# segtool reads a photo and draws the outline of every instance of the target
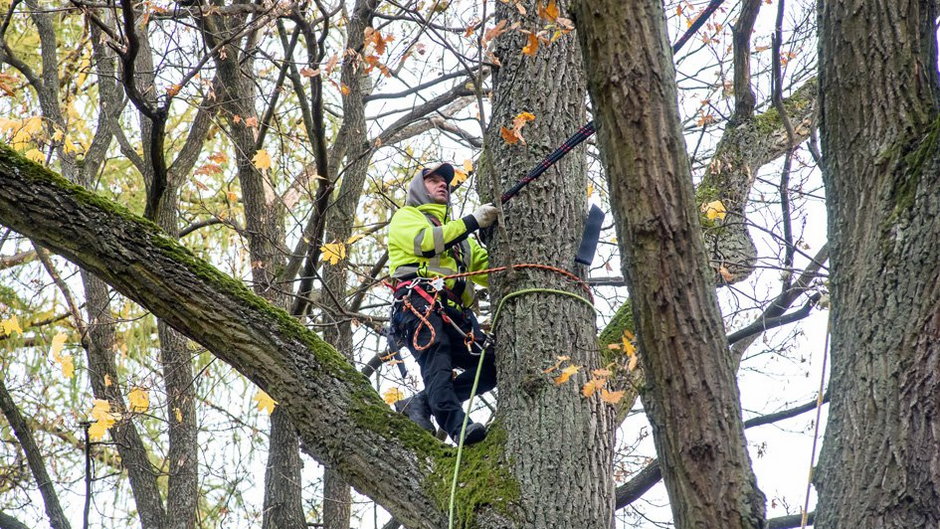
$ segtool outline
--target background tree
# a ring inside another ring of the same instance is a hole
[[[384,312],[382,291],[369,291],[382,267],[380,232],[374,232],[401,196],[401,185],[423,160],[460,159],[460,144],[480,145],[480,138],[470,130],[486,130],[487,155],[476,163],[478,176],[475,187],[485,196],[494,196],[586,119],[575,116],[585,99],[583,88],[576,88],[577,52],[573,50],[573,35],[567,33],[564,5],[511,2],[496,5],[498,15],[494,18],[487,3],[454,3],[444,10],[434,6],[377,5],[371,27],[362,27],[363,49],[358,51],[355,16],[346,24],[339,6],[279,6],[238,4],[165,9],[146,4],[137,13],[129,9],[97,9],[83,11],[85,17],[105,20],[108,12],[118,21],[126,13],[134,13],[137,25],[148,29],[130,33],[148,36],[169,45],[152,54],[154,67],[135,67],[136,76],[151,75],[151,86],[143,83],[140,92],[164,101],[169,97],[176,102],[167,115],[167,157],[182,147],[184,135],[173,132],[175,127],[186,127],[195,109],[204,100],[211,105],[224,100],[234,105],[232,97],[222,98],[224,87],[246,109],[241,123],[242,112],[221,111],[222,120],[209,127],[207,139],[190,180],[180,189],[180,216],[188,224],[181,232],[187,245],[241,279],[256,275],[258,261],[251,252],[260,244],[271,244],[279,237],[257,238],[261,231],[257,215],[245,213],[255,195],[229,183],[241,173],[261,175],[256,181],[272,190],[264,199],[287,215],[284,243],[271,254],[275,261],[285,259],[287,264],[276,283],[252,281],[253,287],[269,293],[275,288],[282,295],[293,289],[292,306],[309,315],[305,323],[317,330],[321,325],[340,329],[353,320],[364,323],[351,334],[355,343],[345,352],[355,352],[354,360],[362,362],[375,352],[374,333],[381,326]],[[606,468],[600,461],[614,459],[614,471],[599,473],[608,484],[585,493],[598,508],[571,515],[597,520],[609,517],[613,496],[612,479],[622,482],[615,497],[618,506],[628,505],[656,472],[641,472],[634,481],[625,478],[648,463],[631,450],[636,433],[625,430],[618,453],[614,453],[611,432],[616,423],[611,405],[601,403],[597,395],[587,398],[578,395],[590,383],[609,383],[607,397],[629,387],[643,373],[638,367],[630,372],[627,356],[604,347],[621,343],[627,319],[617,315],[601,336],[602,350],[595,346],[588,313],[580,314],[581,303],[573,298],[528,294],[508,299],[496,328],[509,352],[503,355],[510,394],[500,396],[500,407],[507,415],[498,414],[495,431],[505,431],[505,437],[496,436],[486,452],[484,470],[467,474],[476,478],[464,483],[459,501],[461,520],[500,525],[508,515],[515,523],[565,521],[574,504],[561,504],[532,495],[529,488],[551,480],[558,485],[555,498],[568,497],[571,484],[590,488],[598,484],[585,469]],[[785,255],[800,243],[799,236],[771,223],[755,223],[751,218],[766,214],[767,207],[734,209],[740,204],[728,197],[767,192],[757,168],[792,148],[796,140],[786,129],[792,128],[802,140],[809,128],[786,126],[788,114],[793,123],[809,122],[813,105],[794,104],[771,116],[768,94],[758,80],[755,84],[745,75],[735,75],[733,80],[700,72],[696,76],[681,75],[678,83],[687,134],[694,132],[700,140],[689,143],[694,176],[712,184],[700,186],[695,206],[718,201],[729,204],[725,218],[703,218],[706,234],[716,236],[710,247],[719,245],[726,234],[761,228],[779,239],[771,248],[781,247],[780,258],[761,254],[759,262],[721,250],[713,253],[713,274],[720,283],[737,282],[724,304],[730,327],[740,327],[745,338],[737,337],[739,348],[731,358],[734,362],[761,329],[789,321],[779,317],[810,285],[818,265],[811,265],[796,282],[782,281],[779,295],[768,292],[748,292],[744,279],[764,266],[782,266],[784,275],[796,276],[797,268]],[[578,235],[585,188],[583,162],[571,157],[558,173],[551,172],[506,209],[503,219],[506,230],[499,231],[493,245],[494,262],[513,263],[526,258],[570,267],[568,252],[561,250],[572,246]],[[309,424],[299,428],[307,450],[331,465],[363,490],[371,491],[377,485],[372,481],[389,479],[373,496],[410,526],[439,526],[443,500],[439,496],[428,502],[427,490],[414,490],[414,482],[401,489],[400,497],[391,497],[386,487],[393,487],[403,476],[387,476],[381,460],[358,461],[357,445],[376,439],[368,434],[350,445],[350,453],[340,453],[339,443],[323,437],[340,425],[349,426],[337,440],[361,431],[362,425],[339,412],[339,422],[328,423],[321,433],[312,433]],[[221,449],[240,456],[234,437],[250,434],[258,445],[265,437],[255,435],[253,417],[244,417],[220,406],[218,402],[245,403],[256,390],[205,354],[189,346],[196,370],[189,386],[196,388],[202,425],[208,425],[204,439],[234,439]],[[212,462],[209,450],[200,454],[207,460],[200,478],[200,495],[197,522],[208,526],[228,516],[261,517],[260,510],[253,514],[250,500],[241,495],[253,478],[242,468]],[[111,157],[104,173],[109,184],[98,189],[127,203],[137,212],[145,209],[140,193],[133,194],[149,165],[138,163],[129,172],[127,161],[153,157],[152,139],[145,139],[146,118],[135,123],[124,120],[116,133],[123,157]],[[753,1],[744,9],[718,13],[714,21],[703,27],[689,47],[691,53],[714,53],[719,59],[714,68],[721,74],[728,56],[720,39],[730,34],[722,29],[722,16],[735,22],[734,71],[747,72],[740,59],[750,57],[770,63],[769,54],[748,49],[750,25],[757,14]],[[523,287],[560,286],[579,296],[581,291],[557,280],[554,274],[519,272],[510,276],[494,275],[495,292],[505,296]],[[285,378],[280,370],[274,379],[255,378],[278,399],[277,414],[289,410],[297,395],[281,400],[286,387],[297,388],[298,395],[311,395],[296,380],[306,380],[306,371],[297,379]],[[239,100],[254,89],[238,90],[236,81],[220,88],[204,70],[188,77],[197,68],[211,68],[226,61],[237,74],[230,79],[247,81],[261,94],[250,102]],[[208,45],[189,23],[214,19],[227,28],[222,33],[231,37]],[[147,325],[117,325],[117,350],[132,337],[139,336],[143,343],[148,334]],[[673,24],[683,31],[685,21],[693,19],[698,11],[682,3],[666,7]],[[42,342],[27,325],[27,335],[5,333],[7,343],[42,351]],[[489,466],[488,461],[507,460],[500,447],[503,440],[520,450],[528,450],[525,460],[516,459],[510,466]],[[307,519],[320,521],[319,502],[312,487],[304,492]],[[517,496],[507,470],[521,476],[530,471],[541,477],[526,484],[526,492]],[[595,290],[599,305],[620,306],[623,300],[622,291]],[[589,463],[577,462],[558,480],[557,462],[571,459],[574,449],[587,454]],[[224,358],[236,358],[235,364],[255,377],[257,356],[238,359],[238,354],[222,352]],[[401,444],[391,442],[388,457],[402,456],[406,462],[425,451],[413,447],[400,452]],[[549,214],[559,196],[565,198],[559,210],[572,221],[559,227],[552,223]],[[382,393],[391,385],[404,385],[408,382],[381,372],[375,382]],[[746,93],[752,85],[757,113],[751,116],[748,104],[738,105],[733,95]],[[21,32],[16,3],[6,25],[15,43]],[[32,143],[13,141],[24,152],[47,150],[47,144],[37,136]],[[793,194],[798,205],[802,183],[788,184],[781,177],[781,197]],[[141,317],[139,310],[125,311],[123,307],[134,307],[120,300],[113,310],[120,319]],[[539,92],[545,85],[538,77],[557,74],[556,85],[547,98]],[[558,369],[581,370],[568,383],[554,384]],[[403,477],[446,475],[448,471],[420,469],[410,474],[406,463]],[[35,409],[19,381],[27,378],[14,378],[14,396]],[[745,108],[723,129],[721,115],[725,108]],[[99,44],[111,39],[120,44],[121,25],[95,40]],[[487,77],[491,67],[495,67],[493,108],[486,106],[490,86]],[[364,115],[368,116],[364,130],[355,117],[360,93]],[[3,358],[16,374],[27,365],[11,356]],[[270,156],[271,167],[263,170],[256,155],[262,150]],[[551,314],[551,327],[531,320],[534,314]],[[618,404],[622,416],[631,407],[629,395],[622,396]],[[140,414],[128,416],[130,422],[144,426],[149,419]],[[162,428],[151,423],[146,429],[156,440]],[[593,173],[595,193],[603,194],[605,187]],[[360,91],[347,72],[360,71]],[[613,368],[611,375],[596,375],[594,368]],[[561,436],[552,432],[553,422],[565,425]],[[570,324],[578,339],[572,342],[571,334],[559,330]],[[133,361],[147,366],[146,355],[134,355]],[[317,93],[322,105],[322,118],[316,118]],[[213,341],[216,352],[232,339]],[[445,451],[441,460],[445,468],[453,456]],[[531,409],[539,409],[540,422],[532,421]],[[362,468],[372,465],[365,487]],[[799,215],[784,209],[777,219]],[[527,143],[506,143],[520,134]],[[322,289],[320,277],[337,285]],[[677,58],[680,69],[689,64],[682,55]],[[563,366],[556,356],[568,356],[571,361]],[[31,269],[27,266],[16,274],[25,278]],[[321,518],[328,523],[343,523],[340,518]],[[356,287],[342,287],[342,281],[356,281]],[[302,405],[303,422],[312,410]],[[300,271],[301,280],[291,289],[291,282]],[[247,459],[257,461],[259,452],[251,451]],[[413,138],[429,138],[428,148]],[[385,54],[376,52],[380,42],[387,47]],[[166,420],[171,422],[172,407],[166,407]],[[342,388],[330,395],[342,400]],[[268,142],[257,144],[268,129]],[[766,237],[758,239],[756,247],[768,243]],[[137,378],[120,370],[120,378]],[[232,386],[233,392],[221,393],[223,386]],[[194,104],[189,109],[179,104],[185,100]],[[159,186],[149,185],[152,198]],[[769,138],[757,145],[751,138]],[[549,338],[543,329],[559,333]],[[163,205],[169,201],[169,195],[162,193]],[[53,156],[49,160],[55,167],[59,157]],[[560,346],[572,347],[571,351],[558,351]],[[352,200],[357,192],[366,192],[357,200]],[[118,43],[116,53],[127,53]],[[61,20],[79,20],[64,14]],[[737,144],[737,150],[719,146]],[[16,132],[7,127],[11,141]],[[798,92],[789,99],[800,102]],[[237,148],[235,137],[244,137]],[[176,297],[174,304],[190,297]],[[271,358],[285,358],[282,351]],[[277,37],[272,33],[280,20]],[[777,344],[765,349],[782,350]],[[364,176],[364,183],[356,184],[356,179]],[[349,210],[360,212],[351,219]],[[531,112],[534,122],[522,112]],[[754,150],[739,147],[754,144]],[[593,271],[603,274],[603,265]],[[495,481],[507,487],[492,487]],[[132,147],[137,140],[144,148]],[[504,126],[510,134],[499,134]],[[555,415],[562,409],[572,413]],[[656,464],[646,470],[659,471]],[[703,97],[715,100],[703,104]],[[725,131],[719,142],[716,134]],[[37,317],[30,325],[44,320]],[[62,38],[71,34],[59,31]],[[310,402],[322,402],[315,396]],[[119,68],[128,69],[119,61]]]

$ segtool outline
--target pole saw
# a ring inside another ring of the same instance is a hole
[[[582,127],[559,147],[546,157],[523,178],[501,195],[500,201],[503,205],[518,194],[520,190],[537,178],[574,148],[597,131],[593,120]],[[597,206],[592,204],[585,222],[580,245],[575,258],[576,262],[589,266],[595,254],[604,217],[603,211]],[[723,2],[723,0],[712,0],[709,4],[672,47],[675,54],[681,48]]]

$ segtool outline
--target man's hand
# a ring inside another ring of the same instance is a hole
[[[498,210],[491,202],[478,207],[472,215],[476,220],[480,228],[486,228],[494,224],[497,219],[498,214]]]

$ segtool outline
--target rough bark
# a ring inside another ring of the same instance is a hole
[[[938,96],[935,1],[880,2],[849,0],[819,3],[821,142],[825,155],[823,170],[832,250],[831,263],[832,312],[830,414],[815,483],[820,495],[815,527],[886,528],[934,527],[940,524],[940,403],[940,371],[940,283],[938,279],[940,215]]]
[[[335,350],[289,316],[247,290],[241,283],[217,271],[171,240],[154,225],[20,157],[5,147],[0,150],[0,223],[27,236],[94,273],[241,372],[279,402],[299,432],[305,448],[314,458],[338,470],[346,481],[381,504],[408,527],[434,529],[446,525],[446,495],[456,454],[402,416],[392,412],[363,377]],[[497,462],[503,446],[497,437],[465,452],[460,493],[470,527],[524,527],[507,514],[518,494],[513,491],[514,478]]]
[[[568,296],[535,292],[506,300],[495,326],[499,392],[498,420],[507,433],[507,451],[512,472],[521,485],[522,517],[529,528],[574,527],[608,529],[613,519],[613,483],[611,475],[613,444],[613,408],[599,400],[599,395],[583,399],[579,389],[599,363],[594,314],[589,304]],[[485,138],[485,159],[481,163],[481,195],[494,197],[514,183],[586,121],[582,67],[576,40],[570,36],[540,48],[535,56],[524,56],[525,34],[509,31],[496,40],[495,54],[501,66],[494,74],[493,113]],[[539,263],[572,270],[586,211],[585,157],[583,150],[570,153],[506,205],[490,250],[490,266],[524,263]],[[494,303],[522,289],[560,289],[582,297],[585,293],[557,274],[527,271],[491,276]],[[496,19],[519,24],[522,29],[537,30],[542,24],[537,14],[536,0],[520,2],[528,14],[522,15],[513,4],[496,3]],[[510,145],[499,135],[500,126],[511,127],[514,116],[527,111],[536,117],[521,130],[527,142]],[[559,355],[569,357],[568,363],[584,367],[566,383],[557,386],[543,370],[557,363]],[[558,2],[558,7],[565,13],[569,2]]]
[[[714,277],[719,284],[740,282],[748,278],[754,270],[757,251],[747,229],[745,210],[748,196],[760,168],[777,158],[791,146],[779,112],[772,108],[758,116],[738,117],[736,121],[728,124],[695,194],[696,205],[720,200],[728,212],[724,219],[710,222],[704,228],[705,243]],[[816,112],[815,98],[816,82],[812,80],[803,85],[785,101],[787,116],[794,127],[795,144],[805,141],[809,136],[814,124]]]
[[[631,296],[640,352],[645,362],[646,378],[642,398],[650,423],[677,528],[695,527],[760,528],[764,523],[764,495],[758,490],[746,448],[737,385],[711,276],[708,271],[691,181],[691,172],[679,123],[674,70],[660,3],[582,2],[577,3],[576,20],[585,60],[589,87],[598,122],[599,143],[607,173],[623,266]]]
[[[160,357],[167,396],[166,415],[168,423],[168,446],[167,453],[168,479],[166,500],[168,529],[192,529],[195,525],[199,497],[198,478],[198,456],[197,452],[198,434],[196,414],[196,399],[193,369],[187,339],[160,319],[158,323],[158,333],[160,344]],[[170,236],[178,239],[178,178],[170,176],[166,191],[157,211],[156,222]]]
[[[330,154],[330,174],[343,174],[342,181],[333,205],[327,212],[325,240],[345,243],[352,234],[359,202],[371,160],[372,146],[368,139],[364,100],[371,84],[363,73],[362,62],[355,56],[346,56],[341,71],[341,84],[352,88],[343,98],[343,122]],[[327,307],[323,315],[330,324],[324,330],[324,339],[333,345],[351,361],[353,360],[353,341],[351,320],[345,313],[348,308],[346,292],[348,288],[346,262],[337,265],[325,265],[322,272],[323,287],[327,292],[323,298]],[[324,472],[323,517],[323,529],[346,529],[350,528],[351,489],[333,469],[327,467]],[[347,31],[346,49],[362,49],[365,29],[370,26],[378,0],[358,0],[351,13]],[[339,169],[340,163],[348,153],[347,163],[343,169]]]

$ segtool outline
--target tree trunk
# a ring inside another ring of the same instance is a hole
[[[728,350],[711,275],[708,271],[691,179],[691,173],[680,126],[671,49],[667,40],[661,3],[610,1],[577,2],[576,16],[598,128],[601,151],[607,172],[625,278],[630,290],[640,349],[647,377],[641,396],[648,416],[677,527],[761,528],[764,523],[764,496],[757,488],[747,452],[733,363]]]
[[[499,402],[497,429],[506,429],[506,452],[512,472],[520,483],[523,525],[535,528],[576,527],[606,529],[612,525],[613,511],[612,459],[614,436],[612,407],[601,402],[598,395],[583,399],[579,389],[599,365],[594,314],[589,302],[553,293],[528,293],[507,300],[496,323]],[[535,56],[522,55],[527,36],[511,30],[497,38],[495,53],[502,67],[494,74],[493,113],[485,139],[485,160],[481,165],[481,196],[497,197],[587,121],[584,112],[586,97],[577,42],[569,36],[539,49]],[[571,271],[581,235],[586,207],[586,172],[584,151],[573,151],[508,203],[490,247],[490,266],[524,263],[546,264]],[[589,295],[558,274],[527,270],[491,276],[494,304],[523,289],[561,289],[583,299]],[[522,29],[536,31],[545,23],[537,14],[537,1],[521,2],[528,14],[522,16],[514,4],[497,3],[496,20],[507,20],[507,27],[519,22]],[[500,126],[511,128],[513,118],[524,111],[536,117],[521,130],[526,143],[508,144],[500,135]],[[556,386],[545,370],[558,362],[558,356],[567,356],[569,363],[583,368],[566,383]],[[569,2],[557,3],[563,11]]]
[[[820,37],[821,141],[826,156],[823,165],[831,246],[832,331],[831,344],[832,363],[830,416],[815,482],[820,495],[815,527],[880,528],[937,527],[940,522],[940,376],[937,367],[940,352],[940,284],[937,265],[940,261],[940,195],[937,106],[938,97],[935,1],[873,2],[868,1],[819,2]]]
[[[192,529],[195,525],[199,496],[198,477],[198,456],[197,451],[198,435],[195,386],[190,352],[187,338],[161,320],[158,320],[158,332],[160,343],[160,357],[167,396],[166,415],[168,423],[168,441],[167,458],[168,476],[166,501],[168,529]],[[171,177],[156,214],[156,223],[175,239],[179,237],[178,216],[178,178]]]
[[[347,56],[342,63],[341,84],[352,88],[343,97],[343,124],[330,154],[329,175],[343,174],[343,179],[332,207],[327,212],[324,241],[345,243],[352,234],[358,205],[371,161],[372,151],[368,138],[363,97],[367,94],[369,83],[364,75],[361,61],[355,56]],[[331,323],[324,330],[324,339],[332,344],[352,362],[354,358],[351,321],[343,312],[347,310],[348,271],[346,260],[336,265],[325,265],[322,271],[323,288],[328,291],[322,298],[327,306],[323,316]],[[351,489],[332,468],[324,468],[323,529],[348,529],[350,525],[351,503]],[[378,0],[357,0],[349,19],[346,48],[357,50],[363,46],[365,28],[370,26]],[[339,165],[346,154],[347,166],[340,172]]]

